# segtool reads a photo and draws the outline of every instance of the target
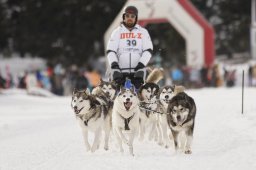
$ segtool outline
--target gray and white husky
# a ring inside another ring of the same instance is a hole
[[[108,151],[109,134],[111,129],[110,118],[109,104],[108,96],[103,92],[99,93],[96,95],[91,95],[89,89],[81,91],[75,90],[73,92],[71,106],[72,107],[78,122],[81,127],[83,135],[86,148],[87,151],[95,152],[94,151],[99,148],[102,130],[104,130],[105,134],[105,140],[104,149]],[[89,131],[93,132],[95,136],[94,135],[94,140],[92,146],[89,144],[88,137],[88,133]]]
[[[133,143],[137,130],[138,132],[139,124],[139,116],[140,112],[139,105],[139,100],[135,92],[134,93],[134,88],[128,89],[121,87],[120,91],[116,98],[115,97],[112,115],[112,126],[114,134],[116,137],[119,147],[120,151],[123,152],[123,148],[122,143],[126,143],[129,147],[129,151],[131,155],[134,155],[133,150]],[[126,138],[128,135],[128,139]]]
[[[156,112],[153,111],[156,111],[158,106],[156,98],[159,90],[159,86],[157,84],[164,76],[163,70],[158,68],[156,68],[151,71],[150,72],[147,78],[145,83],[141,86],[138,92],[138,96],[140,101],[141,114],[140,115],[140,135],[139,133],[140,138],[138,139],[143,140],[144,136],[148,129],[149,133],[148,139],[150,140],[154,137],[156,141],[158,136],[157,134],[156,125],[157,127],[158,116]]]
[[[100,82],[100,84],[92,90],[92,94],[98,95],[96,94],[101,93],[102,90],[110,99],[111,100],[113,101],[115,98],[117,89],[115,88],[117,88],[114,82],[108,82],[101,79]]]
[[[150,127],[148,139],[151,140],[155,137],[156,140],[157,136],[157,132],[156,129],[157,125],[158,117],[157,113],[153,111],[157,111],[158,103],[157,105],[157,100],[156,98],[159,90],[159,86],[157,84],[153,83],[145,83],[145,84],[141,86],[138,92],[138,94],[140,101],[140,108],[141,112],[140,117],[140,130],[139,139],[142,141],[144,139],[144,135]]]
[[[191,145],[193,138],[194,125],[196,113],[196,106],[194,100],[184,92],[181,92],[176,95],[170,100],[168,104],[167,115],[168,126],[169,126],[174,140],[175,150],[182,149],[185,153],[186,154],[190,154],[192,153],[191,149]],[[185,138],[183,138],[180,136],[183,131],[185,135]],[[183,141],[181,139],[186,139]],[[184,146],[185,143],[185,148]]]
[[[159,136],[158,139],[158,143],[159,145],[163,145],[166,148],[168,148],[170,143],[170,141],[168,137],[168,133],[167,114],[167,110],[169,102],[175,95],[179,93],[184,91],[185,89],[184,87],[179,85],[179,86],[174,85],[172,86],[165,86],[160,89],[158,95],[158,100],[159,98],[158,105],[158,110],[160,114],[159,114],[158,125],[157,127]],[[169,137],[170,137],[171,140],[171,134]]]
[[[157,115],[159,116],[158,123],[158,127],[157,125],[159,137],[158,138],[158,143],[159,145],[163,145],[166,148],[170,147],[169,146],[169,141],[167,133],[168,128],[167,119],[167,110],[169,101],[171,100],[174,95],[174,86],[164,86],[166,87],[162,87],[159,91],[158,97],[159,101],[158,109],[160,113],[160,114]]]

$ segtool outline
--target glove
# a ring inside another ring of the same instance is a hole
[[[113,80],[115,80],[115,81],[119,79],[122,79],[123,75],[122,73],[118,71],[114,71],[113,74]]]
[[[134,69],[134,71],[138,71],[140,69],[144,68],[146,66],[142,63],[140,61],[138,64]]]
[[[111,65],[112,72],[112,76],[114,81],[120,81],[118,80],[122,79],[123,76],[120,70],[120,68],[117,62],[113,62]]]
[[[119,69],[120,71],[120,68],[117,62],[113,62],[111,65],[111,69]]]

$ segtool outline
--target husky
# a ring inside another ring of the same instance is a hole
[[[127,89],[123,87],[121,87],[120,91],[116,98],[115,97],[112,115],[112,125],[113,131],[115,135],[119,146],[120,152],[124,152],[122,144],[123,143],[127,144],[129,147],[129,153],[134,156],[133,149],[133,142],[137,131],[139,127],[139,116],[140,112],[139,105],[139,100],[135,92],[135,90],[133,86],[131,89]],[[127,139],[124,133],[128,133],[127,134],[129,138]]]
[[[93,89],[92,94],[96,95],[102,91],[103,91],[113,102],[116,95],[117,88],[114,82],[107,82],[101,79],[100,80],[100,84],[96,87]]]
[[[97,86],[92,90],[92,94],[97,96],[98,95],[102,95],[100,94],[105,93],[107,95],[108,99],[108,103],[104,103],[104,101],[100,102],[103,104],[107,104],[109,109],[110,115],[110,120],[112,116],[113,104],[114,100],[116,96],[117,88],[114,82],[110,82],[104,81],[101,79],[100,80],[100,84]]]
[[[168,129],[167,118],[167,110],[169,102],[174,96],[180,92],[182,92],[184,91],[184,87],[182,86],[178,86],[172,85],[174,86],[165,86],[160,89],[158,95],[159,102],[158,103],[158,110],[160,114],[158,114],[158,124],[157,128],[159,136],[158,139],[158,143],[159,145],[163,145],[166,148],[170,147],[169,146],[169,141],[167,133]],[[171,136],[170,137],[171,139]]]
[[[174,144],[176,152],[179,148],[184,151],[185,154],[190,154],[192,153],[191,149],[191,145],[193,138],[194,125],[196,113],[196,106],[194,100],[184,92],[180,92],[172,98],[169,102],[167,112],[167,119],[168,125],[170,129],[174,139]],[[183,146],[182,145],[181,137],[179,136],[183,131],[185,134],[185,141],[182,142],[185,144],[185,147]],[[184,148],[180,148],[180,147],[184,147]]]
[[[158,105],[156,96],[152,97],[149,102],[141,102],[140,107],[141,112],[140,117],[140,127],[139,140],[142,141],[144,140],[144,136],[147,130],[149,129],[148,140],[152,140],[153,139],[156,141],[158,138],[157,126],[158,120],[158,116],[157,111]]]
[[[159,145],[163,145],[166,148],[168,148],[169,145],[167,131],[168,126],[167,121],[167,117],[166,112],[167,114],[167,109],[169,101],[174,95],[174,86],[165,86],[160,89],[158,95],[159,102],[158,109],[160,113],[158,116],[159,116],[157,129],[158,131],[159,136],[158,139],[158,143]]]
[[[78,122],[81,127],[83,135],[86,148],[87,151],[95,152],[99,147],[102,129],[105,133],[105,140],[104,149],[108,151],[108,145],[110,129],[111,129],[110,122],[110,117],[108,100],[108,96],[103,92],[99,93],[95,95],[90,94],[90,90],[88,88],[87,90],[77,91],[79,90],[74,90],[73,92],[71,106],[72,107]],[[94,141],[92,145],[92,147],[89,143],[88,138],[88,131],[90,131],[94,133]]]
[[[146,80],[145,84],[144,84],[139,88],[138,95],[140,102],[141,113],[140,116],[140,130],[139,139],[142,141],[144,138],[145,132],[147,128],[148,127],[152,129],[149,131],[149,140],[152,140],[153,137],[157,137],[156,131],[157,121],[157,114],[153,111],[158,109],[157,108],[157,101],[156,97],[158,93],[159,89],[159,87],[157,84],[163,77],[164,76],[163,71],[162,69],[155,68],[155,69],[151,71]]]

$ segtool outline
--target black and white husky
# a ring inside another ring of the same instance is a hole
[[[176,151],[180,148],[181,149],[186,153],[184,154],[190,154],[192,153],[191,149],[191,145],[193,138],[194,125],[196,113],[196,106],[194,100],[184,92],[181,92],[176,95],[170,100],[168,105],[167,114],[168,126],[170,127],[174,141],[174,143]],[[185,138],[183,138],[179,136],[183,131],[185,135]],[[183,141],[181,139],[186,139]],[[184,146],[185,143],[185,148]]]
[[[101,93],[102,90],[110,99],[111,100],[113,101],[115,98],[117,89],[115,88],[117,88],[114,82],[108,82],[101,79],[100,82],[100,84],[92,90],[92,94],[98,95],[96,94]]]
[[[175,85],[171,86],[165,86],[160,89],[158,95],[158,100],[159,98],[158,105],[158,112],[159,110],[158,119],[158,125],[157,127],[159,136],[158,139],[158,143],[159,145],[163,145],[166,148],[168,148],[170,143],[170,141],[168,137],[168,133],[167,114],[167,110],[169,102],[175,95],[179,93],[184,91],[184,87],[182,86],[178,86]],[[171,136],[170,137],[171,139]]]
[[[103,92],[99,93],[95,95],[90,94],[89,88],[85,91],[80,91],[74,90],[73,92],[71,105],[72,107],[78,122],[81,127],[83,135],[86,148],[87,151],[95,152],[94,151],[99,148],[102,130],[104,130],[105,134],[105,140],[104,149],[108,151],[109,134],[111,129],[110,118],[109,100],[107,95]],[[92,146],[89,144],[88,137],[88,131],[90,131],[94,133],[94,140]]]
[[[159,87],[157,84],[163,77],[164,76],[163,71],[162,69],[154,68],[156,69],[152,70],[146,80],[145,84],[143,84],[140,88],[138,92],[138,96],[140,101],[141,114],[140,115],[140,130],[139,139],[142,141],[144,138],[145,133],[149,130],[149,134],[148,139],[150,140],[154,138],[155,138],[156,141],[158,136],[156,128],[157,126],[158,116],[156,112],[153,111],[156,111],[158,106],[156,97],[159,91]]]
[[[140,117],[140,127],[139,140],[143,140],[146,133],[148,130],[149,134],[148,139],[151,140],[154,138],[156,141],[158,136],[157,134],[157,130],[156,128],[157,126],[158,116],[156,112],[153,111],[157,111],[158,104],[157,101],[157,95],[159,90],[159,86],[157,84],[153,83],[147,83],[142,86],[141,87],[138,94],[140,101],[140,108],[141,112]]]
[[[157,125],[159,137],[158,138],[158,143],[159,145],[163,145],[166,148],[168,148],[169,144],[169,141],[167,133],[168,128],[167,119],[167,112],[168,104],[171,99],[174,95],[174,86],[164,86],[166,87],[162,87],[159,91],[158,97],[159,101],[158,109],[160,113],[158,116],[159,116],[158,123],[158,127]]]
[[[114,101],[114,103],[112,115],[112,127],[118,143],[120,151],[123,152],[123,148],[122,143],[126,143],[129,147],[129,151],[131,155],[134,155],[133,150],[133,143],[137,130],[138,132],[139,124],[139,116],[140,112],[139,105],[139,100],[133,88],[129,89],[124,89],[126,88],[121,87],[121,89]],[[126,136],[128,136],[128,140],[127,138]]]

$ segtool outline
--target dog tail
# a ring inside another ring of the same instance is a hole
[[[149,74],[146,80],[146,83],[153,83],[157,84],[160,80],[164,78],[164,70],[161,68],[154,68]]]
[[[185,91],[185,87],[180,85],[178,86],[175,85],[174,90],[174,95],[178,95],[177,94]]]

